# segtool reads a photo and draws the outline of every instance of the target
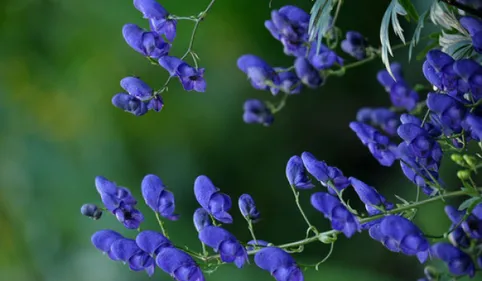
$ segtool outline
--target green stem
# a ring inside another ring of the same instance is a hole
[[[419,207],[429,203],[435,202],[447,198],[468,195],[469,191],[463,190],[456,190],[458,191],[448,192],[442,195],[436,196],[420,201],[416,202],[393,209],[380,214],[364,218],[359,220],[361,224],[375,220],[379,219],[387,215],[400,213],[404,211]],[[298,247],[318,241],[326,243],[327,239],[331,237],[336,236],[341,231],[333,230],[323,232],[319,233],[301,240],[279,245],[275,247],[284,249]],[[219,255],[213,255],[200,259],[206,262],[212,260],[216,259],[220,257]],[[253,255],[260,251],[262,248],[260,249],[255,249],[248,251],[248,255]],[[331,238],[330,244],[334,242]],[[479,191],[482,191],[482,189],[478,188]]]
[[[295,198],[295,202],[300,212],[303,217],[309,228],[309,230],[311,230],[316,234],[318,234],[318,232],[316,229],[310,222],[303,210],[299,201],[299,192],[297,192],[294,186],[295,185],[290,185],[291,188]]]
[[[169,239],[169,237],[166,230],[164,226],[164,224],[159,215],[156,211],[155,214],[155,215],[162,232],[162,233],[165,237]]]
[[[252,237],[254,241],[255,245],[257,245],[257,240],[254,233],[254,228],[251,220],[249,219],[247,219],[248,224],[248,228]]]

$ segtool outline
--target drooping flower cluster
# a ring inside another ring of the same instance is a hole
[[[465,219],[466,210],[460,211],[449,205],[445,207],[445,211],[452,222],[450,230],[449,239],[450,243],[444,242],[435,243],[431,248],[431,252],[434,258],[442,260],[448,267],[450,273],[456,276],[462,276],[467,275],[471,277],[475,276],[476,265],[482,269],[482,255],[480,255],[480,245],[482,245],[482,204],[479,203]]]
[[[130,23],[123,26],[122,33],[127,44],[133,49],[153,62],[158,62],[158,64],[167,70],[172,77],[177,77],[186,91],[191,91],[204,92],[206,88],[206,83],[203,77],[204,73],[204,68],[193,67],[181,59],[168,55],[172,46],[172,42],[176,36],[176,32],[177,20],[160,4],[155,0],[134,0],[134,7],[141,12],[143,16],[149,23],[150,30],[147,30],[135,24]],[[127,93],[120,93],[115,95],[112,100],[113,105],[137,116],[145,115],[150,109],[159,112],[163,108],[164,104],[161,94],[164,88],[159,91],[153,91],[147,84],[136,77],[127,77],[121,80],[121,85]]]
[[[265,22],[265,26],[274,38],[281,42],[286,55],[295,57],[293,66],[288,68],[272,67],[265,61],[257,56],[249,54],[241,56],[237,63],[238,68],[246,74],[252,86],[259,90],[269,90],[273,95],[277,95],[280,91],[289,95],[300,93],[303,85],[313,89],[320,87],[325,81],[326,71],[335,66],[343,67],[343,59],[332,50],[317,40],[310,41],[308,34],[310,15],[300,8],[292,5],[282,6],[279,10],[272,10],[271,19]],[[246,123],[257,123],[269,125],[273,122],[273,109],[259,100],[250,100],[245,103],[244,109],[245,113],[243,118]],[[368,57],[368,43],[359,32],[347,32],[347,39],[343,41],[342,48],[345,52],[359,60]]]

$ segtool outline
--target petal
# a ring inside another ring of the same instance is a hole
[[[162,270],[171,275],[177,270],[181,267],[195,266],[196,264],[192,257],[188,254],[183,251],[173,247],[168,247],[166,248],[162,248],[158,254],[156,258],[156,263]]]
[[[235,240],[235,238],[231,233],[224,229],[220,227],[212,226],[205,226],[199,233],[199,238],[203,243],[217,251],[221,243],[226,240]]]
[[[134,7],[142,13],[146,19],[152,18],[159,19],[166,18],[169,14],[165,8],[155,0],[134,0]]]
[[[136,242],[140,249],[150,254],[158,254],[156,253],[160,251],[160,248],[168,247],[172,247],[171,243],[165,236],[158,232],[149,230],[146,230],[139,233],[136,238]]]
[[[112,230],[100,230],[93,234],[91,238],[92,243],[95,247],[103,252],[110,252],[111,246],[115,241],[123,238],[123,236],[117,232],[116,232]]]
[[[161,66],[169,72],[171,76],[177,75],[177,69],[183,62],[182,60],[176,57],[170,56],[162,56],[164,57],[160,57],[158,61]]]
[[[271,273],[280,267],[288,267],[292,266],[296,264],[294,259],[285,251],[279,248],[275,247],[265,247],[255,254],[254,260],[256,265],[262,269],[270,272]]]
[[[212,225],[212,222],[208,212],[204,209],[202,208],[198,208],[194,213],[193,218],[194,224],[197,231],[199,232],[207,226]]]
[[[118,259],[126,262],[133,256],[138,253],[142,252],[142,251],[138,246],[135,241],[135,240],[124,238],[115,241],[111,246],[111,250],[113,255],[117,257]]]
[[[316,159],[314,155],[308,152],[303,152],[301,156],[301,158],[306,169],[309,173],[319,181],[325,183],[329,181],[328,171],[328,167],[326,163],[317,159]]]
[[[194,185],[194,191],[196,199],[199,203],[204,209],[209,210],[209,207],[210,199],[213,194],[214,193],[218,191],[219,189],[215,187],[211,180],[206,176],[205,175],[201,175],[196,178]]]
[[[150,98],[152,96],[153,92],[152,88],[148,86],[145,82],[140,79],[136,77],[124,77],[120,82],[121,87],[125,90],[131,95],[135,96],[140,99],[142,100]]]

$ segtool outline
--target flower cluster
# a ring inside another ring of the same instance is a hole
[[[168,71],[170,76],[168,82],[172,77],[177,77],[186,91],[191,91],[204,92],[206,88],[206,83],[203,77],[204,73],[204,68],[193,67],[183,60],[187,54],[180,58],[169,55],[172,43],[176,36],[176,30],[177,22],[176,17],[172,15],[160,4],[154,0],[134,0],[134,7],[141,12],[143,16],[149,23],[149,31],[133,23],[125,24],[122,30],[123,37],[128,45],[133,49],[151,61],[157,63],[162,67]],[[157,112],[161,111],[164,105],[163,99],[160,94],[167,89],[167,83],[158,91],[154,91],[144,82],[136,77],[127,77],[121,80],[121,86],[128,93],[120,93],[115,95],[112,99],[113,105],[137,116],[145,115],[149,110],[153,110]]]
[[[260,90],[269,90],[274,96],[282,92],[287,95],[299,94],[304,86],[314,89],[322,86],[328,75],[328,71],[334,67],[343,67],[344,60],[331,49],[316,39],[312,41],[309,40],[308,30],[310,19],[310,15],[300,8],[292,5],[282,6],[279,10],[272,10],[271,19],[265,22],[265,26],[274,38],[282,43],[284,54],[295,57],[293,65],[287,68],[281,67],[273,67],[261,58],[255,55],[249,54],[241,56],[237,62],[238,68],[246,74],[253,88]],[[246,123],[257,123],[269,126],[274,120],[273,114],[277,112],[276,108],[257,99],[250,99],[244,103],[244,114],[243,118]],[[370,53],[368,42],[359,32],[351,31],[346,34],[346,39],[341,43],[343,51],[359,60],[366,58]]]

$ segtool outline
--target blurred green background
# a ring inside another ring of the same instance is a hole
[[[130,188],[139,199],[140,183],[146,173],[158,174],[176,195],[177,210],[182,216],[181,221],[166,224],[174,242],[199,249],[191,214],[197,207],[193,193],[193,182],[197,175],[205,174],[236,202],[239,195],[249,192],[255,199],[264,219],[256,226],[257,237],[277,244],[301,239],[305,234],[305,225],[295,206],[284,172],[287,160],[293,155],[308,151],[344,171],[345,175],[357,177],[376,187],[392,201],[396,201],[394,194],[413,200],[416,192],[413,185],[403,177],[398,165],[383,169],[347,126],[361,106],[389,106],[388,96],[374,78],[383,65],[378,61],[350,71],[342,78],[331,78],[320,90],[306,90],[300,95],[289,99],[287,107],[278,114],[272,128],[244,124],[241,117],[243,101],[248,98],[271,99],[270,93],[252,90],[243,73],[236,68],[236,59],[247,52],[259,55],[275,66],[289,66],[293,59],[284,55],[280,43],[273,39],[262,24],[271,15],[267,0],[218,0],[200,27],[194,49],[199,54],[208,85],[207,93],[184,92],[176,80],[164,96],[165,106],[162,112],[135,117],[112,106],[110,100],[115,93],[120,92],[119,79],[129,75],[138,75],[154,88],[159,88],[168,76],[164,70],[152,65],[126,45],[121,34],[122,25],[129,22],[147,25],[130,1],[56,0],[1,0],[0,8],[0,280],[74,280],[149,280],[146,274],[129,271],[127,266],[111,261],[91,246],[90,237],[98,229],[113,228],[132,238],[136,233],[127,231],[108,213],[98,222],[81,216],[79,210],[83,202],[101,203],[94,186],[94,176],[101,175]],[[369,237],[366,232],[349,239],[340,237],[332,257],[316,271],[306,272],[306,280],[413,280],[423,275],[422,268],[415,259],[390,252]],[[338,21],[340,28],[360,31],[378,47],[379,24],[388,1],[346,1]],[[431,234],[442,234],[449,225],[440,203],[424,207],[417,219],[421,228]],[[206,280],[275,280],[252,264],[241,270],[229,265],[208,276]],[[208,0],[163,0],[162,4],[172,13],[181,16],[195,15],[208,4]],[[298,257],[301,262],[311,264],[321,260],[330,249],[326,244],[312,244]],[[187,48],[192,22],[180,22],[172,54],[181,55]],[[405,49],[397,54],[406,67],[406,78],[412,84],[424,82],[419,62],[413,61],[409,66]],[[250,239],[246,224],[234,205],[232,211],[236,223],[226,227],[244,241]],[[327,221],[309,206],[309,192],[303,192],[302,199],[310,218],[321,229],[330,229]],[[143,228],[157,229],[154,216],[139,200],[146,219]],[[307,0],[289,1],[273,0],[273,8],[295,2],[309,11],[311,3]],[[151,280],[170,280],[158,270]],[[446,161],[445,169],[454,168]],[[449,185],[454,179],[443,178]]]

